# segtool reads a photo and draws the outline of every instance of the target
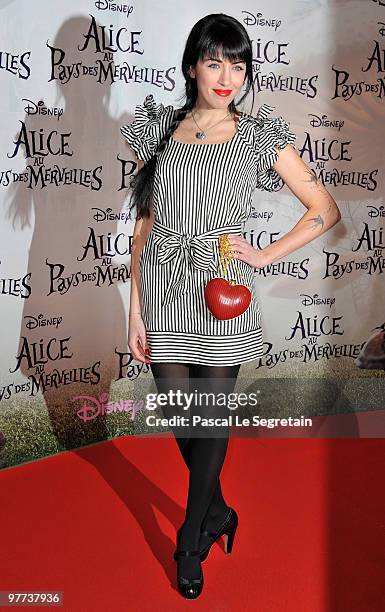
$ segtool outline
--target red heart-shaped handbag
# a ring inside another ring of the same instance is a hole
[[[234,318],[244,313],[251,303],[251,292],[249,288],[242,284],[236,284],[235,280],[230,280],[220,277],[214,277],[209,281],[204,290],[205,300],[208,307],[213,316],[220,320],[226,320]]]
[[[250,305],[252,297],[251,291],[246,285],[238,284],[232,279],[228,280],[223,277],[219,276],[211,279],[207,284],[204,291],[204,295],[206,304],[213,316],[220,320],[226,320],[234,318],[244,313]],[[220,263],[218,270],[222,269],[226,273],[228,265],[234,258],[234,253],[228,239],[228,234],[224,234],[219,237],[219,245]]]

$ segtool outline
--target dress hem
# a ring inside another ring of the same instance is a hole
[[[206,361],[201,360],[197,360],[194,358],[183,359],[180,355],[177,357],[168,357],[164,359],[158,359],[150,360],[149,365],[152,363],[177,363],[199,365],[207,365],[215,367],[230,365],[242,365],[242,363],[246,363],[257,360],[257,359],[262,357],[263,353],[259,354],[261,355],[254,356],[250,358],[239,360],[232,361],[228,362],[221,361],[221,363],[214,363]]]
[[[262,339],[262,326],[251,331],[220,336],[194,333],[157,331],[147,330],[147,338],[150,349],[150,363],[180,363],[219,366],[224,365],[235,365],[256,360],[264,355]]]

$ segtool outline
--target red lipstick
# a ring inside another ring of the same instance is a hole
[[[231,90],[225,89],[227,90],[219,89],[214,89],[213,91],[218,95],[225,97],[231,94]]]

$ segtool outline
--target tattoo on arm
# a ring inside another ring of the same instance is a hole
[[[312,186],[325,196],[326,196],[329,203],[329,205],[325,212],[326,216],[331,210],[335,204],[334,200],[321,182],[318,178],[314,170],[307,168],[306,171],[309,177],[305,182],[308,182],[312,183]],[[320,214],[318,216],[308,220],[310,221],[314,221],[313,229],[320,225],[324,226],[324,221]]]
[[[307,220],[307,222],[314,222],[314,223],[311,227],[312,229],[316,229],[319,225],[321,225],[323,229],[324,223],[324,221],[320,214],[316,215],[318,216]]]
[[[309,167],[308,169],[307,167],[306,172],[309,175],[309,179],[305,182],[310,182],[316,185],[318,185],[319,184],[319,180],[314,170],[311,170]]]

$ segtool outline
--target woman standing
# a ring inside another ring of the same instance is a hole
[[[332,227],[341,218],[335,201],[292,147],[295,137],[282,117],[268,117],[274,108],[263,103],[255,117],[238,112],[237,106],[253,88],[252,45],[244,26],[232,17],[222,14],[211,14],[197,22],[188,36],[182,60],[186,101],[182,108],[157,104],[151,93],[136,107],[134,123],[120,129],[138,158],[139,170],[131,182],[133,203],[137,213],[134,231],[128,345],[135,358],[150,365],[159,393],[174,390],[191,391],[191,380],[199,391],[232,393],[241,363],[262,357],[261,315],[253,280],[253,268],[260,268],[300,248]],[[219,478],[228,445],[228,427],[190,435],[182,427],[172,430],[190,473],[186,515],[177,535],[178,589],[185,598],[195,598],[201,593],[203,585],[202,563],[213,543],[222,535],[227,536],[227,552],[231,551],[238,520],[236,511],[227,505],[223,497]],[[250,215],[253,189],[274,191],[282,178],[308,210],[293,229],[276,242],[261,250],[256,250],[242,236],[243,227]],[[243,313],[230,319],[217,319],[205,303],[204,289],[210,279],[216,276],[220,255],[218,237],[226,234],[232,254],[231,277],[251,290],[251,303]],[[206,416],[227,416],[225,407],[196,405],[194,409]],[[170,407],[161,408],[167,416],[184,410]],[[244,94],[236,104],[235,99],[244,85]]]

